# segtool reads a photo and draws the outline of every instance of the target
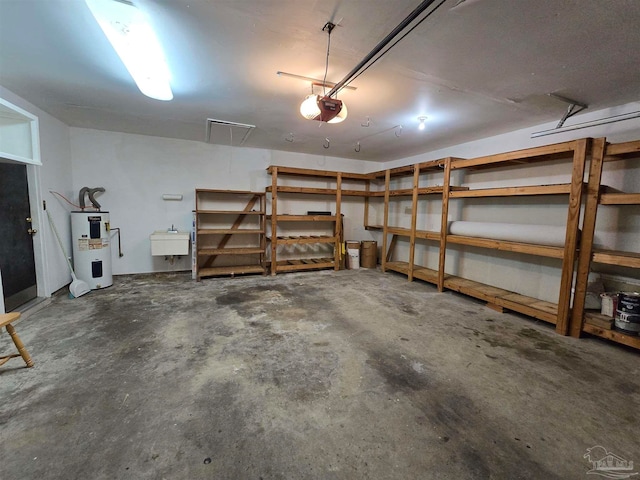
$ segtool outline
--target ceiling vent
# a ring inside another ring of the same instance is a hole
[[[234,146],[242,146],[246,141],[255,127],[255,125],[246,124],[209,118],[206,120],[206,143],[227,145]]]

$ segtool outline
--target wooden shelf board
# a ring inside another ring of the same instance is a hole
[[[443,171],[444,165],[447,159],[445,158],[419,163],[420,172],[428,173],[426,172]],[[390,177],[403,176],[408,176],[413,175],[415,165],[411,164],[390,169]],[[386,170],[379,171],[373,172],[370,175],[377,179],[380,178],[384,178],[386,174]],[[451,161],[464,160],[460,158],[451,158]]]
[[[594,262],[611,265],[622,266],[633,268],[640,268],[640,253],[634,252],[617,251],[600,249],[594,249],[592,255],[592,259]]]
[[[277,167],[278,175],[299,176],[328,178],[337,178],[338,174],[341,173],[343,179],[356,180],[368,180],[372,178],[371,174],[367,174],[321,170],[279,166],[269,166],[267,169],[268,174],[272,174],[274,167]]]
[[[288,186],[277,186],[277,193],[305,194],[320,195],[335,196],[338,191],[334,188],[299,187]],[[341,189],[341,196],[349,196],[366,197],[377,196],[377,192],[368,192],[364,190],[347,190]],[[265,190],[270,194],[272,191],[272,186],[268,186]]]
[[[601,184],[600,187],[599,193],[601,194],[610,193],[624,193],[623,191],[607,185]]]
[[[345,180],[368,180],[372,179],[372,177],[370,173],[366,173],[366,174],[359,173],[343,172],[342,175],[342,179]]]
[[[278,170],[278,175],[299,176],[322,178],[337,178],[339,172],[335,171],[309,169],[290,167],[277,166]],[[381,170],[363,174],[361,173],[342,172],[342,178],[350,180],[368,180],[384,178],[386,174],[386,170]],[[442,171],[446,159],[437,159],[439,160],[428,161],[420,163],[419,166],[421,172]],[[390,173],[391,177],[412,175],[414,170],[415,164],[390,169]],[[274,166],[268,166],[267,172],[272,175]],[[451,160],[463,160],[458,157]]]
[[[600,195],[600,199],[599,203],[603,205],[640,205],[640,193],[603,193]]]
[[[359,190],[343,189],[341,190],[341,194],[342,196],[363,197],[372,197],[371,192],[368,192],[364,190]]]
[[[375,192],[363,190],[342,190],[342,197],[361,197],[365,198],[378,197],[384,197],[384,192]]]
[[[465,191],[454,191],[450,192],[450,198],[494,197],[511,196],[555,195],[560,194],[569,194],[571,191],[571,184],[557,184],[555,185],[542,185],[524,186],[508,187],[481,189],[473,189]]]
[[[277,186],[277,193],[292,193],[303,194],[326,195],[336,195],[336,189],[326,188],[304,187],[282,186]],[[272,192],[272,186],[266,187],[266,192]]]
[[[391,261],[385,263],[385,268],[386,270],[390,270],[407,275],[408,273],[409,266],[408,262],[398,261]]]
[[[489,302],[494,303],[495,297],[507,295],[512,292],[506,290],[486,285],[475,281],[454,276],[450,276],[444,283],[445,287],[474,297]]]
[[[390,169],[390,177],[401,176],[405,176],[412,175],[414,170],[414,164],[394,168]],[[381,171],[372,172],[372,176],[377,179],[380,178],[385,178],[386,174],[386,170],[379,170]]]
[[[628,335],[616,330],[609,330],[586,323],[584,323],[582,330],[587,333],[635,348],[640,350],[640,337]]]
[[[557,304],[514,293],[511,293],[503,297],[496,298],[494,303],[507,309],[531,316],[556,325],[557,320],[558,308]]]
[[[608,144],[605,151],[604,162],[620,160],[629,157],[640,159],[640,139],[635,141],[633,141],[615,144]]]
[[[290,215],[282,214],[277,216],[276,220],[279,222],[335,222],[336,217],[331,215]],[[267,218],[272,219],[272,215],[268,215]]]
[[[445,278],[444,287],[479,299],[495,305],[539,319],[550,323],[555,324],[557,320],[557,305],[549,302],[522,295],[499,288],[486,285],[475,281],[453,276],[449,276]]]
[[[246,191],[234,190],[230,190],[208,189],[196,189],[196,197],[198,193],[217,194],[229,194],[236,195],[240,194],[245,195],[250,195],[263,196],[266,194],[263,192]]]
[[[370,231],[382,231],[384,227],[381,225],[366,225],[365,228],[365,230]]]
[[[414,265],[413,277],[430,283],[437,284],[438,282],[438,271],[425,267]]]
[[[392,197],[412,196],[413,194],[413,189],[411,188],[408,188],[404,189],[400,189],[390,190],[389,192],[389,196]],[[425,190],[423,189],[418,189],[421,190]],[[436,192],[431,192],[434,193]]]
[[[431,231],[420,230],[416,230],[416,238],[428,240],[440,241],[440,234],[439,232]]]
[[[451,169],[472,168],[476,169],[491,168],[495,168],[501,166],[522,164],[570,157],[577,146],[577,141],[566,142],[514,151],[469,159],[457,159],[451,162]]]
[[[419,238],[429,240],[439,240],[440,236],[439,232],[422,230],[416,230],[415,238]],[[397,227],[387,227],[387,233],[404,237],[411,237],[411,231],[409,228]]]
[[[225,275],[245,274],[252,273],[265,273],[266,269],[259,265],[242,265],[238,266],[227,266],[203,268],[199,268],[197,272],[197,276],[198,278],[210,276]]]
[[[528,244],[524,243],[473,237],[454,235],[447,235],[447,242],[450,243],[511,252],[520,253],[562,259],[564,255],[564,248],[551,246]]]
[[[326,243],[335,243],[337,237],[333,236],[320,236],[318,235],[314,236],[311,235],[307,236],[277,236],[276,243],[280,245],[303,244]],[[271,241],[271,237],[268,237],[267,240]]]
[[[414,264],[413,271],[413,277],[430,283],[437,284],[438,280],[438,271],[429,268]],[[386,262],[385,269],[406,275],[409,273],[409,262],[395,261],[393,262]]]
[[[593,311],[584,311],[584,322],[596,327],[602,328],[606,330],[613,330],[613,325],[614,319],[610,316],[603,315],[597,312]],[[606,324],[606,328],[602,326]]]
[[[258,229],[198,229],[197,232],[198,235],[206,235],[227,234],[260,234],[264,233],[264,230]]]
[[[209,214],[232,215],[262,215],[266,213],[263,211],[249,211],[227,210],[195,210],[195,213],[200,214]]]
[[[411,232],[410,228],[398,227],[388,226],[385,233],[389,234],[401,236],[405,237],[409,237]]]
[[[227,255],[239,255],[262,254],[266,253],[264,249],[257,247],[232,247],[230,248],[202,248],[197,250],[198,256]]]
[[[443,186],[432,186],[428,187],[424,187],[418,188],[418,194],[421,195],[442,194],[443,190]],[[408,188],[406,189],[398,189],[389,191],[389,196],[392,197],[413,196],[413,188]],[[450,187],[450,192],[457,191],[468,191],[470,187],[458,186],[454,186]],[[384,191],[380,193],[384,195]]]
[[[277,272],[299,271],[320,269],[333,268],[335,264],[333,258],[325,257],[323,258],[300,259],[282,260],[277,262]]]

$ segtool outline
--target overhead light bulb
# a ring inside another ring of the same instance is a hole
[[[314,94],[311,94],[306,96],[300,107],[300,112],[303,117],[310,120],[316,120],[334,124],[339,123],[345,120],[347,116],[347,108],[345,103],[339,100]]]
[[[421,130],[424,130],[426,126],[425,123],[425,122],[427,118],[426,116],[421,116],[417,118],[420,122],[418,127],[420,131]]]
[[[312,120],[319,116],[321,112],[318,106],[318,95],[314,94],[311,94],[306,96],[300,107],[300,111],[301,115],[307,119]]]
[[[345,120],[347,116],[347,109],[345,104],[340,100],[336,98],[331,98],[332,92],[335,96],[334,88],[327,95],[325,87],[328,85],[325,82],[327,74],[329,62],[329,54],[331,34],[336,25],[331,22],[327,22],[321,30],[328,32],[327,50],[324,79],[321,84],[312,83],[311,88],[312,95],[306,96],[300,107],[300,112],[306,119],[319,121],[329,123],[339,123]],[[323,90],[323,95],[318,95],[313,94],[313,85],[322,86]]]
[[[173,99],[173,95],[170,85],[170,73],[162,49],[154,32],[141,11],[132,4],[123,0],[84,0],[109,41],[143,94],[152,98],[165,101]]]

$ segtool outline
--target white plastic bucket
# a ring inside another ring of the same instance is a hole
[[[349,269],[360,269],[360,241],[346,241],[347,251],[347,261],[348,259],[347,265]]]
[[[601,314],[609,317],[614,318],[617,307],[618,293],[603,293],[600,295],[601,299]]]

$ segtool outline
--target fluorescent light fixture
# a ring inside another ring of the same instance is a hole
[[[142,12],[131,3],[125,0],[84,0],[91,12],[134,80],[141,92],[145,95],[158,100],[171,100],[173,96],[170,85],[170,73],[161,47],[154,32]]]

